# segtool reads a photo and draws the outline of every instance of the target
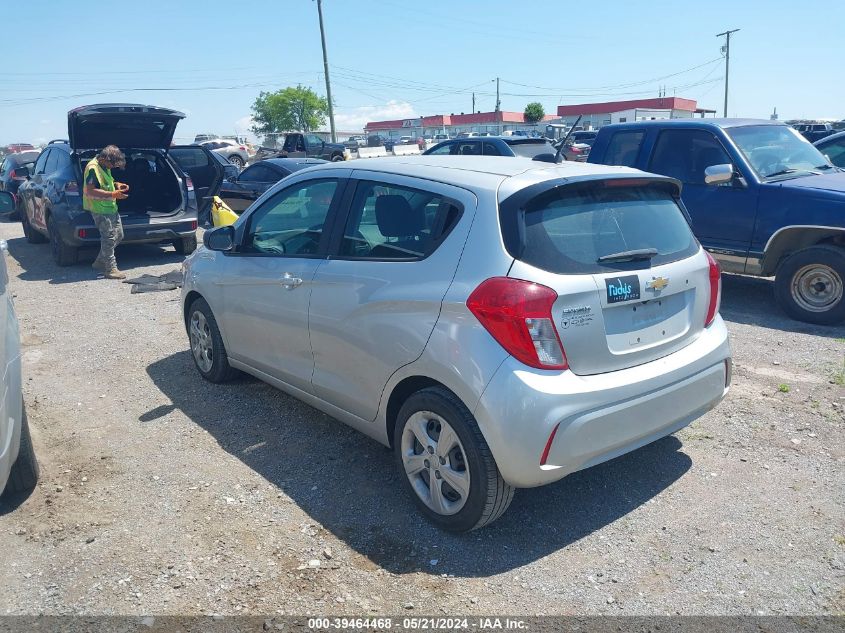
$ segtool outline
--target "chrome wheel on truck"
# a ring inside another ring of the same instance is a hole
[[[828,244],[822,244],[803,249],[789,256],[780,266],[777,272],[775,283],[775,293],[781,307],[793,318],[810,323],[823,324],[835,324],[845,320],[845,248]]]

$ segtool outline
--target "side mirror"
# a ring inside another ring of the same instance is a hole
[[[542,153],[535,156],[532,160],[536,161],[552,163],[557,163],[556,155],[551,153]]]
[[[712,185],[717,185],[730,182],[734,176],[734,169],[732,164],[720,164],[710,166],[705,169],[705,184]]]
[[[228,252],[234,248],[234,243],[235,235],[233,226],[222,226],[205,232],[203,236],[203,243],[206,248],[213,251]]]
[[[8,213],[12,213],[15,209],[15,200],[11,193],[4,191],[0,191],[0,213],[4,214]]]

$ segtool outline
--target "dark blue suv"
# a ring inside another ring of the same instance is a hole
[[[189,255],[197,246],[196,233],[198,221],[223,181],[223,169],[208,150],[200,146],[171,146],[176,124],[186,115],[170,109],[132,104],[101,104],[78,108],[68,113],[69,141],[53,141],[45,148],[32,168],[25,171],[26,181],[19,186],[22,224],[27,241],[34,243],[49,241],[54,261],[61,266],[76,264],[81,247],[98,247],[99,236],[90,214],[82,206],[82,177],[85,166],[105,145],[116,144],[126,156],[125,168],[112,170],[115,179],[130,185],[129,198],[119,201],[118,207],[124,227],[124,243],[172,243],[178,252]]]
[[[731,119],[679,119],[618,124],[600,129],[588,159],[592,163],[629,166],[675,178],[683,184],[681,198],[690,215],[694,232],[704,247],[718,259],[725,271],[761,276],[775,276],[775,294],[780,305],[794,319],[821,324],[834,324],[845,318],[845,172],[833,165],[794,129],[778,122]]]

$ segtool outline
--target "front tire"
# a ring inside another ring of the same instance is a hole
[[[63,240],[51,215],[47,221],[48,232],[52,255],[55,262],[58,266],[65,267],[73,265],[77,262],[78,253],[78,249],[67,244]]]
[[[27,492],[35,488],[39,474],[39,466],[35,454],[29,429],[25,408],[22,411],[20,443],[18,456],[10,471],[9,478],[4,492],[13,493]]]
[[[400,409],[394,433],[394,452],[401,479],[420,510],[428,519],[440,527],[449,531],[464,532],[484,527],[501,516],[511,503],[515,489],[502,479],[494,458],[473,416],[456,395],[441,387],[430,387],[413,394]]]
[[[331,162],[340,162],[344,160],[344,158],[342,154],[336,154],[331,157]]]
[[[192,357],[197,368],[203,378],[213,383],[223,383],[229,381],[237,375],[237,371],[230,366],[220,331],[210,307],[204,299],[200,298],[194,301],[189,308],[187,324]]]
[[[185,237],[180,239],[174,240],[173,244],[175,249],[178,254],[188,256],[196,250],[198,244],[196,235]]]
[[[845,320],[845,249],[830,245],[823,244],[801,250],[789,256],[780,266],[777,272],[775,282],[775,293],[779,304],[788,315],[797,320],[815,324],[826,325],[835,324]]]

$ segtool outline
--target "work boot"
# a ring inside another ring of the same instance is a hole
[[[115,267],[103,273],[106,279],[120,279],[118,280],[126,279],[126,274],[122,272]]]

